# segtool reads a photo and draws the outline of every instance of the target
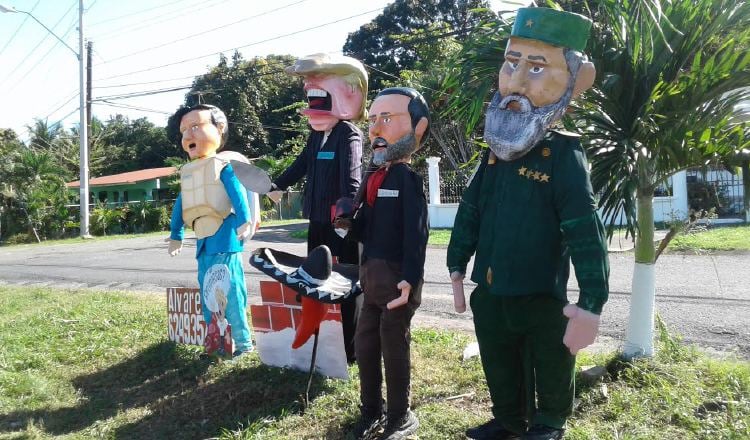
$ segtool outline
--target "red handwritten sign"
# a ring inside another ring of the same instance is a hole
[[[169,340],[179,343],[185,344],[202,346],[206,335],[206,326],[202,313],[200,293],[199,289],[191,288],[167,288],[168,336]]]

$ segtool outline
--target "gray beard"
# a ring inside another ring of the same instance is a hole
[[[378,151],[373,151],[372,163],[377,166],[379,166],[383,165],[386,161],[386,158],[385,160],[387,150],[376,150]]]
[[[384,150],[378,151],[373,151],[372,163],[379,167],[385,163],[407,157],[417,150],[417,143],[414,129],[411,132],[391,144],[387,144],[387,146]]]
[[[541,107],[534,107],[526,97],[517,95],[502,96],[499,91],[495,94],[486,112],[485,129],[484,138],[492,152],[500,159],[504,161],[510,161],[520,158],[530,151],[544,136],[548,127],[562,117],[570,101],[573,88],[569,86],[565,93],[557,102]],[[520,103],[522,110],[518,112],[506,109],[507,103],[514,100]]]

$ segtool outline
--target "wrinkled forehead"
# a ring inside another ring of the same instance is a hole
[[[200,110],[194,110],[187,113],[182,117],[180,124],[180,128],[181,130],[193,124],[200,123],[211,122],[211,114],[210,110],[202,109]]]
[[[345,56],[330,56],[326,54],[319,53],[297,59],[293,65],[284,69],[287,73],[304,77],[312,77],[322,75],[328,75],[346,77],[351,76],[357,78],[362,87],[366,87],[368,76],[364,66],[357,60],[353,58]]]
[[[344,83],[345,81],[343,75],[336,74],[328,72],[309,72],[301,75],[304,83],[313,82],[324,82],[322,81],[331,82],[339,82]]]
[[[411,100],[408,96],[396,94],[380,95],[375,99],[370,108],[369,112],[371,116],[377,116],[389,114],[408,112],[408,106]]]
[[[547,65],[560,66],[567,65],[562,47],[551,45],[540,41],[517,37],[511,37],[508,42],[505,52],[505,57],[512,59],[523,59],[529,61]]]

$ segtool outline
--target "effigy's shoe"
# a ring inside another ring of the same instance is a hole
[[[382,427],[385,420],[383,414],[367,414],[363,413],[355,424],[351,432],[353,437],[358,440],[369,439]]]
[[[559,440],[563,439],[564,433],[564,429],[558,429],[543,425],[533,425],[524,435],[522,438],[524,440]]]
[[[419,422],[415,414],[411,410],[407,410],[406,414],[402,415],[403,416],[393,418],[389,417],[383,433],[378,439],[381,440],[404,440],[416,432],[419,426]]]
[[[251,353],[254,351],[254,347],[250,345],[250,347],[242,349],[238,349],[233,352],[232,354],[233,358],[236,358],[241,356],[245,354]]]
[[[468,438],[478,440],[520,440],[520,436],[513,432],[506,430],[501,423],[499,423],[495,418],[485,423],[476,427],[467,429],[465,433]]]

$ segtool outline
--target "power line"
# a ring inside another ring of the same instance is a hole
[[[187,86],[183,86],[166,88],[132,92],[116,95],[111,95],[92,99],[92,101],[114,100],[121,99],[127,99],[135,97],[146,96],[164,93],[167,93],[180,90],[193,88],[194,84]],[[278,69],[252,75],[254,78],[273,75],[280,73],[284,73],[286,69]],[[228,89],[228,87],[211,89],[200,91],[200,93],[212,93]],[[283,65],[283,62],[280,61],[276,63],[268,63],[265,67],[269,67],[275,65]],[[208,74],[202,74],[194,76],[193,78],[210,74],[211,72],[206,73]]]
[[[98,105],[109,106],[117,108],[128,109],[167,115],[171,115],[175,112],[170,112],[148,108],[119,103],[115,103],[107,101],[101,101],[96,103]],[[260,124],[262,128],[266,129],[300,133],[304,133],[305,130],[288,127],[283,127]],[[227,121],[227,124],[243,126],[253,126],[253,124],[243,122]]]
[[[41,0],[37,0],[37,1],[34,5],[21,23],[16,29],[10,38],[3,47],[0,51],[0,56],[14,39],[19,32],[20,30],[25,24],[30,17],[30,14],[34,11]]]
[[[411,82],[419,88],[429,90],[442,95],[451,96],[449,93],[430,88],[419,83],[415,81],[411,80]],[[362,63],[366,67],[370,69],[385,75],[399,80],[404,80],[397,76],[387,72],[378,69],[372,66]]]
[[[8,74],[4,80],[0,81],[0,85],[4,84],[26,61],[30,59],[30,57],[36,50],[51,34],[50,32],[46,32],[43,37],[24,59],[21,63],[17,64],[15,68]],[[70,12],[73,8],[78,2],[76,0],[69,8],[60,18],[51,29],[56,28],[59,24]]]
[[[211,29],[174,40],[155,46],[147,48],[114,58],[96,65],[101,65],[140,54],[193,38],[198,37],[202,37],[209,33],[235,25],[256,18],[305,2],[306,0],[298,0],[298,1],[258,14],[220,26]]]
[[[63,119],[64,120],[75,113],[79,111],[80,107],[76,107],[76,108],[61,118],[56,122],[53,124],[51,125],[54,126],[62,123]]]
[[[183,0],[179,0],[169,3],[160,5],[150,8],[138,11],[128,14],[114,17],[107,19],[94,23],[87,25],[90,27],[94,27],[106,23],[122,19],[150,11],[172,5],[178,3],[183,3]]]
[[[114,36],[122,36],[124,31],[126,36],[135,31],[173,20],[188,15],[195,15],[197,11],[217,6],[230,0],[202,0],[193,4],[184,6],[179,9],[186,9],[186,11],[176,14],[172,12],[145,19],[135,27],[131,26],[124,26],[96,36],[94,39],[98,41],[104,41],[113,37]],[[194,6],[200,4],[204,6],[194,9],[190,9]],[[167,17],[164,20],[158,20],[163,17]]]
[[[197,74],[193,75],[184,77],[168,79],[140,82],[124,84],[113,85],[101,86],[95,86],[92,88],[96,89],[113,88],[118,88],[137,85],[153,84],[157,83],[168,82],[187,79],[193,79],[204,74]]]
[[[323,27],[341,22],[364,15],[366,15],[383,9],[381,8],[378,8],[371,10],[329,22],[304,29],[273,37],[267,39],[228,49],[200,56],[140,70],[125,73],[101,79],[102,81],[131,75],[159,69],[201,59],[204,58],[217,55],[226,52],[233,51],[272,41]]]
[[[76,98],[78,98],[79,94],[77,91],[74,95],[73,95],[66,101],[54,110],[50,112],[49,113],[44,119],[46,120],[47,119],[62,108],[66,106],[69,102]]]
[[[156,113],[170,115],[173,113],[171,112],[166,112],[158,110],[149,109],[147,108],[118,103],[114,103],[106,100],[102,100],[95,103],[98,105],[101,105],[125,109],[136,110],[146,112]]]
[[[180,86],[182,87],[177,87],[158,89],[145,91],[126,93],[128,94],[115,95],[100,97],[90,100],[93,102],[99,101],[103,101],[115,99],[125,99],[137,97],[147,96],[164,93],[167,93],[191,88],[193,86]]]
[[[211,71],[193,74],[189,76],[174,78],[140,82],[121,84],[101,86],[94,86],[93,89],[115,88],[126,87],[128,86],[152,84],[166,82],[189,79],[194,79],[208,75],[212,73]],[[272,61],[266,60],[265,67],[288,66],[287,61],[282,60],[276,61]],[[279,73],[286,70],[282,69],[261,74],[263,76],[271,74]],[[333,50],[335,51],[324,52],[327,54],[342,54],[342,50]],[[252,59],[247,61],[249,62],[253,60]]]
[[[41,58],[22,75],[20,77],[22,81],[27,78],[28,78],[30,73],[47,58],[52,51],[60,44],[60,41],[56,41]],[[77,23],[78,19],[74,18],[72,23],[66,31],[61,38],[64,39],[75,27]],[[47,74],[52,70],[55,66],[53,66],[48,69]]]

